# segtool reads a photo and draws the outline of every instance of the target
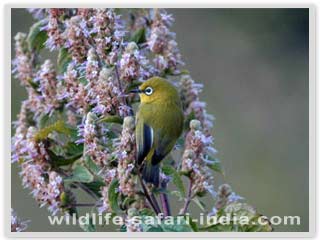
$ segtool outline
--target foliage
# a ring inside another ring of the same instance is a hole
[[[15,134],[13,138],[12,161],[20,165],[23,186],[30,189],[32,195],[41,206],[46,205],[52,216],[59,213],[79,216],[79,208],[84,206],[93,208],[90,212],[111,213],[113,217],[122,216],[125,220],[119,231],[168,232],[211,231],[272,231],[270,224],[258,225],[252,224],[260,215],[251,207],[243,202],[243,198],[234,193],[228,185],[221,185],[216,192],[213,175],[217,173],[224,174],[221,163],[217,158],[212,135],[213,117],[206,112],[206,104],[200,100],[199,95],[203,86],[192,79],[189,72],[182,68],[183,63],[175,38],[175,34],[169,30],[174,19],[162,9],[149,10],[143,9],[52,9],[29,9],[37,21],[30,29],[28,34],[18,33],[15,38],[15,58],[13,62],[13,74],[27,90],[28,97],[22,104],[15,127]],[[179,88],[185,116],[185,130],[177,144],[174,159],[168,156],[161,168],[160,187],[144,184],[135,163],[136,156],[134,106],[140,100],[134,95],[128,92],[152,76],[163,76]],[[226,225],[216,223],[203,226],[197,225],[188,214],[190,204],[197,206],[208,216],[215,216],[219,219],[226,214],[248,216],[250,221],[246,225],[240,226],[233,221]],[[93,200],[89,203],[79,203],[76,189],[82,190]],[[179,214],[171,214],[169,205],[177,196],[181,207]],[[42,51],[45,47],[52,52],[52,56],[57,56],[56,63],[49,59],[42,61]],[[79,225],[85,231],[97,231],[91,218],[88,223]],[[215,205],[207,207],[201,198],[206,195],[210,195]],[[156,220],[160,216],[158,223],[150,223],[147,218]],[[137,216],[142,220],[138,223],[134,221]]]

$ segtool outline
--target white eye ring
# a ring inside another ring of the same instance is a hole
[[[149,96],[153,93],[153,89],[151,87],[147,87],[144,91],[145,94]]]

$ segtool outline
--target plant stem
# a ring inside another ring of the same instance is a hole
[[[158,212],[161,213],[161,209],[160,208],[157,200],[154,194],[155,193],[151,193],[151,198],[153,202],[154,203],[156,208],[157,208]]]
[[[151,198],[147,188],[146,187],[141,177],[140,172],[137,173],[139,174],[137,174],[139,178],[141,185],[143,189],[143,191],[148,201],[156,214],[158,215],[161,211],[159,211],[159,210],[155,205]]]
[[[187,199],[186,197],[185,203],[183,208],[181,209],[179,214],[181,215],[185,215],[186,213],[192,198],[191,193],[192,195],[192,183],[190,180],[189,184],[188,191]]]
[[[165,218],[167,216],[171,216],[170,206],[168,197],[166,193],[161,193],[160,196],[161,203]],[[161,183],[161,187],[165,190],[167,187],[167,183],[166,181],[162,181]]]

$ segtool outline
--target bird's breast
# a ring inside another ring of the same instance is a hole
[[[141,104],[139,111],[139,118],[142,117],[144,122],[154,129],[154,130],[162,132],[163,134],[170,135],[177,138],[179,137],[182,131],[183,125],[183,113],[181,107],[169,102],[170,103],[159,103],[145,104]]]

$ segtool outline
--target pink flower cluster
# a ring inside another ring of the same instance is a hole
[[[194,118],[200,121],[203,128],[206,134],[210,134],[210,132],[213,126],[213,123],[214,117],[206,112],[206,103],[202,101],[200,101],[199,95],[203,89],[203,85],[199,83],[197,83],[192,79],[190,75],[182,75],[179,85],[180,92],[182,101],[184,106],[186,116],[194,115]]]
[[[52,214],[56,214],[66,206],[62,199],[66,193],[72,200],[67,201],[70,207],[75,207],[76,202],[73,196],[73,188],[83,188],[96,202],[99,212],[112,211],[109,199],[109,187],[113,180],[118,180],[119,185],[115,190],[121,200],[119,204],[125,210],[127,231],[141,231],[141,227],[132,221],[132,217],[145,208],[150,208],[141,192],[135,164],[136,151],[135,140],[135,120],[133,116],[134,105],[137,99],[128,94],[131,89],[153,76],[163,76],[174,83],[174,79],[179,79],[178,87],[180,92],[186,120],[190,125],[190,130],[186,133],[185,146],[182,157],[182,169],[177,169],[187,172],[190,179],[192,196],[208,192],[215,196],[212,173],[208,166],[210,156],[215,154],[211,132],[213,124],[213,117],[207,114],[205,102],[200,101],[199,95],[203,86],[197,83],[189,76],[181,73],[182,60],[177,44],[175,34],[170,29],[174,19],[162,9],[149,10],[87,9],[28,9],[40,21],[42,27],[38,30],[45,33],[47,37],[43,43],[48,50],[58,52],[57,66],[50,60],[43,60],[37,55],[41,52],[29,48],[26,34],[18,33],[15,38],[15,47],[16,57],[13,62],[13,74],[27,90],[28,98],[22,104],[13,139],[12,150],[12,161],[20,163],[23,186],[29,188],[33,196],[41,206],[46,205]],[[68,177],[79,177],[74,175],[73,162],[62,167],[53,164],[56,158],[69,159],[74,156],[74,151],[78,154],[74,160],[86,169],[81,172],[87,182],[92,177],[93,181],[86,185],[79,181],[68,184],[63,180]],[[52,121],[57,118],[65,123],[70,131],[78,134],[56,132],[46,135],[41,141],[35,137],[43,129],[42,120],[47,118]],[[98,171],[94,171],[87,166],[87,159],[91,159]],[[99,179],[104,184],[99,190],[90,186],[96,184]],[[171,181],[173,177],[162,174],[166,181]]]
[[[26,230],[27,229],[29,220],[21,220],[17,215],[15,211],[11,208],[11,232],[21,232]]]
[[[211,153],[213,149],[211,146],[213,142],[211,136],[206,136],[202,131],[201,122],[197,120],[192,120],[190,123],[190,130],[186,137],[185,149],[182,158],[182,171],[189,172],[192,186],[192,192],[195,194],[200,194],[206,192],[210,192],[214,196],[216,195],[213,184],[213,176],[210,171],[209,167],[207,165],[206,160],[207,156]]]
[[[99,166],[103,166],[107,165],[108,155],[109,155],[108,151],[109,149],[105,147],[103,147],[104,141],[98,136],[103,134],[102,129],[99,129],[95,122],[97,120],[96,116],[92,113],[88,112],[83,128],[84,129],[80,132],[83,132],[83,140],[85,149],[84,150],[84,156],[88,156]]]
[[[215,215],[219,210],[224,208],[228,204],[242,200],[243,200],[243,198],[235,193],[236,192],[233,192],[229,184],[223,184],[221,185],[220,185],[217,193],[217,197],[214,208],[212,210],[211,215]]]
[[[33,55],[28,49],[28,44],[26,40],[27,36],[26,34],[22,33],[17,33],[14,39],[15,41],[15,58],[13,61],[13,69],[12,71],[15,77],[20,80],[20,83],[25,86],[29,85],[34,76],[34,70],[32,65]]]
[[[118,160],[119,161],[117,170],[118,178],[120,182],[119,186],[119,190],[124,196],[134,197],[136,193],[136,187],[137,181],[136,177],[133,173],[135,161],[136,154],[135,145],[135,136],[134,132],[135,126],[135,121],[133,117],[130,116],[125,118],[124,119],[123,127],[122,131],[120,141],[117,145],[116,153],[115,153]]]
[[[178,67],[184,64],[181,59],[181,56],[177,47],[177,43],[175,40],[175,33],[170,32],[169,28],[172,24],[174,20],[172,16],[160,11],[156,9],[152,13],[152,17],[151,19],[152,23],[149,36],[148,37],[148,45],[150,49],[156,56],[153,61],[157,70],[158,74],[165,73],[163,72],[169,71],[173,73],[179,73]]]
[[[23,159],[23,162],[21,162],[21,170],[20,174],[22,178],[22,183],[25,188],[29,188],[33,196],[37,201],[41,207],[47,205],[50,212],[54,215],[59,211],[60,207],[60,194],[64,191],[64,187],[63,183],[62,178],[59,174],[51,170],[50,163],[50,159],[45,146],[44,142],[35,140],[36,129],[33,127],[29,127],[27,134],[25,139],[20,139],[19,145],[15,146],[17,157],[19,159]],[[25,148],[21,148],[22,145]]]

